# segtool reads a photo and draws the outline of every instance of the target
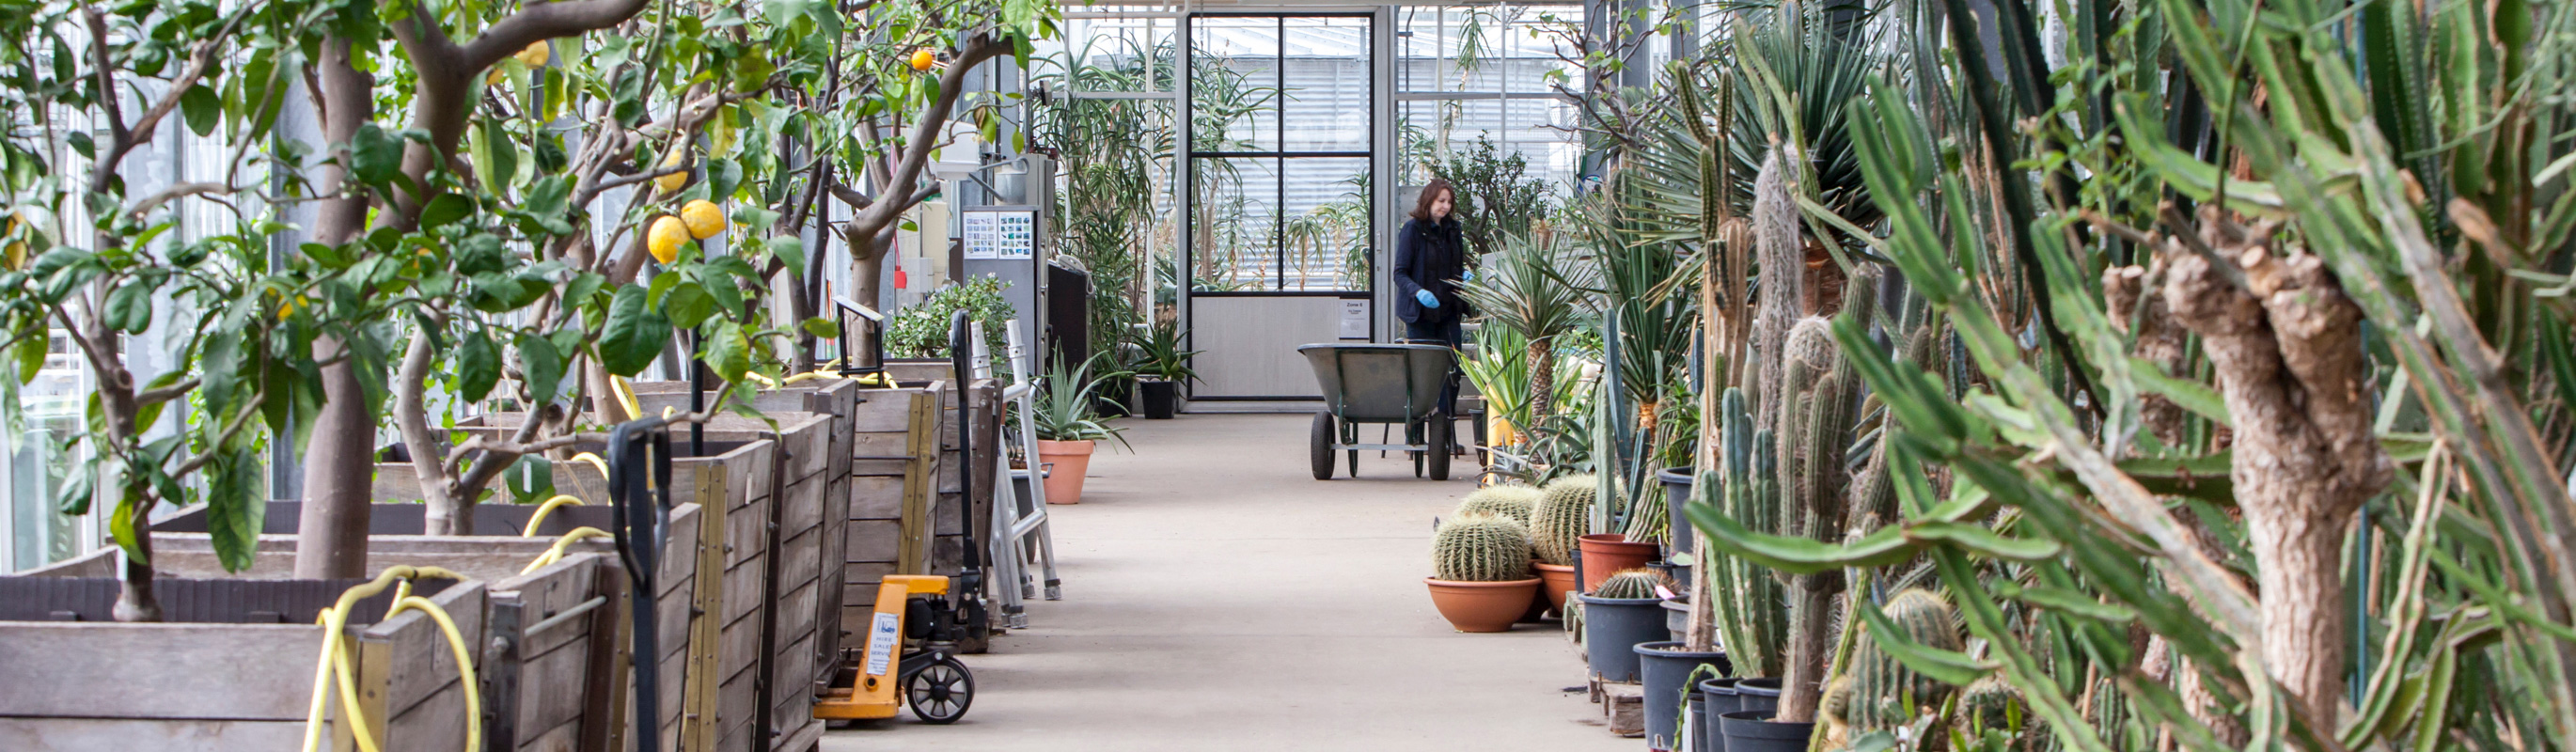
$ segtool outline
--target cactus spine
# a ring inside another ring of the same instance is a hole
[[[1571,566],[1579,537],[1589,531],[1592,508],[1598,497],[1597,479],[1589,474],[1558,479],[1546,485],[1532,510],[1530,528],[1532,545],[1540,560],[1550,565]]]
[[[1435,579],[1452,581],[1493,582],[1524,580],[1530,577],[1529,563],[1530,539],[1526,528],[1507,517],[1492,515],[1478,515],[1452,519],[1441,525],[1436,532],[1432,549]]]
[[[1712,556],[1704,565],[1712,567],[1713,606],[1722,642],[1739,672],[1746,676],[1779,677],[1785,663],[1781,648],[1787,625],[1784,612],[1777,606],[1784,600],[1781,584],[1765,569],[1734,556]],[[1776,532],[1781,530],[1774,478],[1773,449],[1769,430],[1757,428],[1743,389],[1730,387],[1722,393],[1719,404],[1719,482],[1713,485],[1721,512],[1753,531]]]
[[[1658,598],[1657,587],[1665,584],[1665,580],[1659,573],[1644,569],[1630,569],[1618,572],[1605,579],[1592,593],[1592,597],[1607,599],[1615,598],[1625,599]]]
[[[1532,511],[1541,494],[1538,489],[1522,484],[1513,483],[1491,486],[1469,493],[1452,512],[1452,516],[1493,515],[1509,517],[1526,526],[1532,522]]]

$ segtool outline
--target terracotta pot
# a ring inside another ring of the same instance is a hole
[[[1545,603],[1548,610],[1560,614],[1564,614],[1564,604],[1568,591],[1577,590],[1574,567],[1548,564],[1541,562],[1533,562],[1533,567],[1537,572],[1542,581],[1537,598]]]
[[[1088,466],[1096,447],[1095,440],[1061,441],[1037,440],[1041,464],[1049,465],[1044,481],[1048,504],[1074,504],[1079,503]]]
[[[1541,583],[1539,578],[1497,582],[1450,581],[1426,578],[1435,607],[1459,632],[1487,633],[1508,631],[1517,618],[1527,609],[1533,597],[1532,592]]]
[[[1658,544],[1629,542],[1619,533],[1586,534],[1579,538],[1583,575],[1582,592],[1589,593],[1615,572],[1642,567],[1659,557]]]

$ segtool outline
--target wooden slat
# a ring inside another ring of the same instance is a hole
[[[464,690],[461,684],[451,682],[441,687],[439,691],[408,708],[395,714],[384,726],[386,734],[381,740],[385,752],[444,752],[463,749],[465,745],[467,711]]]
[[[427,614],[413,609],[366,628],[358,637],[362,655],[373,655],[365,649],[372,643],[383,643],[392,662],[386,668],[385,707],[397,717],[444,688],[454,685],[462,675],[455,659],[455,651],[441,626]],[[485,640],[483,622],[486,615],[486,585],[479,581],[469,581],[450,587],[431,598],[457,626],[469,655],[479,655]]]
[[[180,718],[251,721],[293,721],[301,732],[324,630],[314,625],[179,624],[130,624],[55,622],[0,622],[0,678],[0,717]],[[150,677],[152,702],[134,702],[137,677]]]
[[[724,566],[730,571],[765,552],[768,544],[766,527],[769,520],[768,499],[762,498],[736,508],[729,514],[730,519],[723,539],[725,552]]]
[[[815,606],[817,594],[816,586],[810,583],[781,596],[779,604],[780,619],[776,633],[775,642],[782,645],[811,634],[816,620]],[[787,655],[782,648],[778,655]]]
[[[850,478],[850,507],[847,519],[899,520],[903,513],[905,481],[902,477],[860,476]]]
[[[779,528],[782,539],[800,535],[820,525],[826,490],[835,485],[823,476],[817,475],[808,478],[792,481],[782,490],[783,505],[779,517]]]
[[[778,589],[790,589],[813,583],[818,578],[822,547],[819,543],[824,536],[820,530],[807,530],[795,540],[784,542],[779,553]]]
[[[46,717],[30,718],[0,717],[0,737],[9,749],[24,752],[96,752],[101,750],[135,752],[234,752],[245,750],[297,750],[302,743],[306,727],[300,713],[293,721],[169,720]]]

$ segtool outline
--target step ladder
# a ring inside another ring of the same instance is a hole
[[[1038,457],[1033,415],[1037,387],[1022,339],[1019,319],[1005,323],[1006,355],[1013,369],[1013,383],[1003,390],[1001,402],[1016,407],[1016,422],[1004,429],[1005,446],[995,466],[991,558],[998,581],[1018,584],[1018,588],[1000,587],[1006,628],[1026,628],[1025,598],[1038,596],[1038,584],[1029,575],[1032,562],[1042,566],[1045,600],[1061,600],[1061,582],[1057,575],[1042,470]],[[970,323],[974,345],[973,378],[992,378],[992,358],[983,351],[984,334],[981,322]],[[1008,466],[1008,447],[1017,446],[1032,468],[1014,470]],[[1027,497],[1017,494],[1018,481],[1026,482]]]

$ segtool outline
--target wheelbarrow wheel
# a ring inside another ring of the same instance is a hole
[[[951,656],[943,656],[914,675],[906,685],[906,700],[917,718],[929,724],[951,724],[963,717],[971,704],[975,686],[971,674],[961,662]]]
[[[1428,450],[1424,452],[1428,477],[1436,482],[1448,480],[1451,459],[1450,444],[1454,426],[1447,415],[1438,415],[1429,421],[1425,435]]]
[[[1310,461],[1313,479],[1328,480],[1333,476],[1335,461],[1333,443],[1336,434],[1333,415],[1328,412],[1317,412],[1314,417],[1310,434]]]

